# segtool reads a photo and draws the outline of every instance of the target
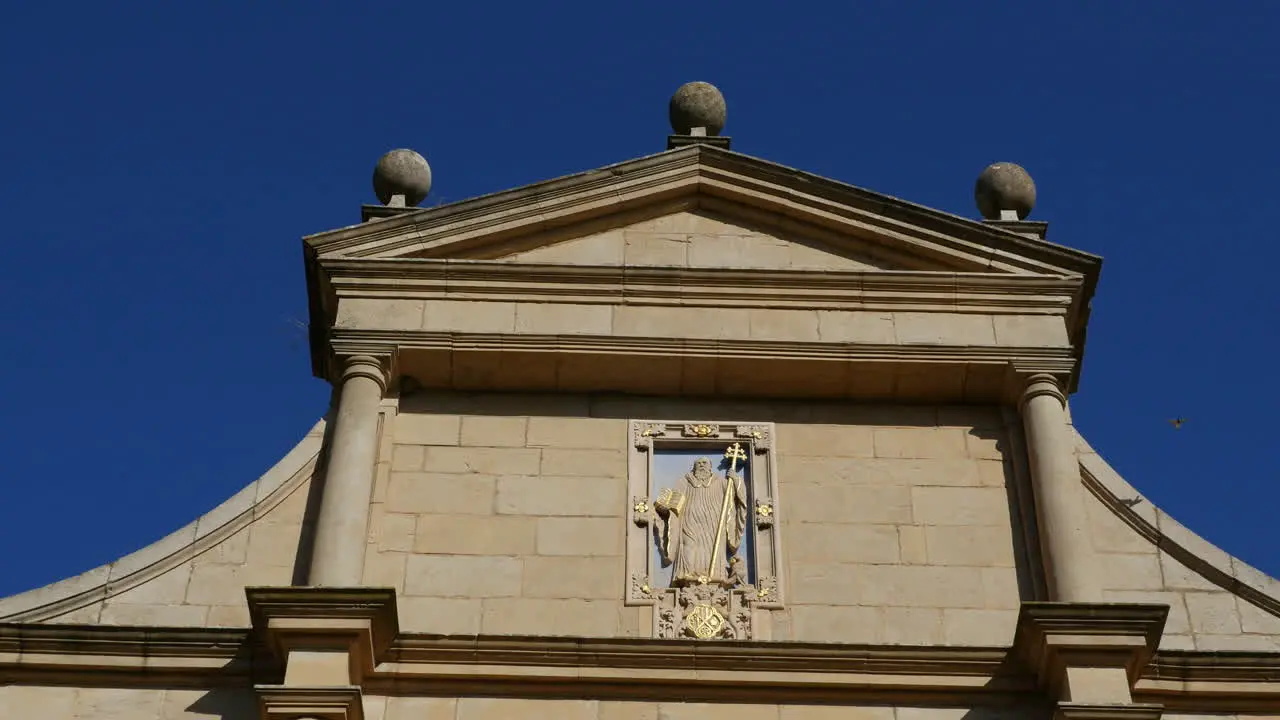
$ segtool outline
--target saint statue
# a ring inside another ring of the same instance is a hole
[[[681,478],[674,489],[665,489],[653,503],[660,521],[655,528],[664,566],[673,565],[671,587],[678,587],[712,583],[730,587],[748,582],[737,556],[747,526],[748,502],[743,479],[734,471],[737,459],[745,458],[745,454],[735,457],[727,476],[717,474],[708,458],[697,458],[691,471]],[[730,452],[740,452],[735,444]]]

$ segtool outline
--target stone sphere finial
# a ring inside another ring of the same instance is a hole
[[[396,196],[401,196],[405,206],[416,206],[426,198],[432,185],[432,175],[430,167],[422,155],[410,149],[395,149],[385,154],[378,160],[373,173],[373,185],[376,196],[385,205],[399,204]]]
[[[706,129],[706,134],[712,136],[718,135],[724,126],[726,118],[726,106],[724,98],[720,91],[710,83],[698,81],[687,83],[680,87],[671,98],[669,106],[669,117],[673,132],[679,135],[691,135],[693,128],[702,127]]]
[[[1017,164],[1006,162],[997,162],[987,167],[978,177],[975,187],[975,200],[979,211],[984,218],[991,220],[1013,219],[1005,216],[1008,212],[1015,214],[1017,220],[1024,220],[1033,209],[1036,199],[1036,190],[1034,182],[1026,170]]]

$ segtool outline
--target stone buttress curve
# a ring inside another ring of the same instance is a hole
[[[150,580],[205,552],[265,515],[312,476],[321,450],[326,422],[322,419],[315,424],[297,444],[263,475],[214,509],[175,532],[131,554],[78,575],[41,587],[0,599],[0,622],[42,622],[105,600]]]
[[[1083,484],[1103,505],[1135,531],[1172,558],[1193,570],[1209,582],[1273,615],[1280,616],[1280,581],[1245,563],[1196,534],[1154,505],[1112,468],[1078,431],[1074,431]]]

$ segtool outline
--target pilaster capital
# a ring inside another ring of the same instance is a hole
[[[388,387],[390,363],[388,359],[366,354],[352,354],[354,355],[339,356],[336,361],[339,372],[338,383],[344,383],[353,377],[363,377],[371,379],[378,383],[380,389],[385,392]]]
[[[1053,374],[1045,373],[1035,373],[1027,376],[1023,379],[1023,385],[1019,402],[1020,407],[1035,397],[1046,395],[1056,398],[1065,410],[1067,397],[1059,380]]]
[[[1042,685],[1056,691],[1064,684],[1067,668],[1111,668],[1124,670],[1131,689],[1157,650],[1169,610],[1169,605],[1122,603],[1023,602],[1019,616],[1013,650],[1034,672]]]
[[[271,685],[257,685],[255,689],[259,698],[259,717],[263,720],[364,720],[361,689],[356,686],[334,687],[290,687]]]

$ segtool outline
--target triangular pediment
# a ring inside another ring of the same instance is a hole
[[[319,258],[498,260],[504,262],[568,265],[621,265],[743,268],[769,270],[907,270],[1033,274],[1094,274],[1100,262],[1096,257],[1015,233],[1008,229],[911,204],[892,197],[789,169],[763,160],[707,146],[691,146],[584,173],[438,207],[406,211],[306,238]]]
[[[459,257],[530,263],[548,263],[568,265],[622,265],[640,267],[660,267],[837,270],[879,270],[900,269],[899,265],[886,258],[875,256],[874,247],[858,247],[854,243],[828,244],[819,229],[788,228],[695,207],[690,209],[668,209],[664,214],[637,220],[627,214],[608,216],[597,221],[533,235],[492,248],[482,248]]]

